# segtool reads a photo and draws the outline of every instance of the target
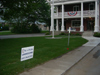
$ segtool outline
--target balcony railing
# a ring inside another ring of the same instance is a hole
[[[52,2],[52,1],[56,2],[60,2],[71,1],[75,1],[73,0],[48,0],[46,1]]]
[[[81,17],[81,11],[75,11],[77,12],[70,11],[68,12],[64,12],[64,17]],[[88,16],[93,17],[95,16],[95,10],[87,10],[83,11],[83,16],[86,17]],[[57,12],[59,13],[54,13],[54,17],[62,17],[62,12]]]

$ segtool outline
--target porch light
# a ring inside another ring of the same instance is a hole
[[[91,18],[90,16],[89,18]]]

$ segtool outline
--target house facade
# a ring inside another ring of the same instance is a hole
[[[100,31],[100,15],[99,17],[100,9],[99,11],[100,4],[99,0],[49,0],[49,2],[51,6],[51,25],[50,30],[53,31],[54,27],[54,21],[56,21],[56,23],[55,30],[58,31],[68,31],[68,28],[71,27],[72,29],[72,31],[77,32],[91,31],[98,32]]]

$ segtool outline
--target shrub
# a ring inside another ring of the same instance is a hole
[[[12,28],[11,32],[16,33],[29,33],[29,26],[28,26],[24,24],[20,25],[16,25]]]
[[[74,36],[76,34],[70,33],[71,36]]]
[[[7,30],[9,30],[9,25],[4,25],[3,27],[1,23],[0,25],[0,31]]]
[[[93,36],[98,37],[100,37],[100,33],[96,32],[96,34],[95,32]]]
[[[40,30],[37,25],[33,24],[34,25],[30,26],[30,31],[33,33],[40,33],[41,32],[41,28]]]
[[[78,33],[74,34],[77,36],[81,36],[82,35]]]
[[[41,31],[42,30],[37,27],[39,26],[33,25],[29,26],[31,25],[21,24],[23,25],[15,25],[11,31],[11,32],[16,33],[40,33]]]
[[[3,30],[9,30],[9,25],[4,25],[3,28]]]
[[[50,32],[46,32],[45,35],[50,35]]]
[[[63,32],[61,33],[59,34],[61,35],[67,35]]]
[[[1,23],[0,26],[0,31],[2,31],[2,27],[1,29],[2,25]]]
[[[72,33],[69,34],[72,36],[81,36],[81,34],[77,33],[76,34]]]
[[[77,33],[76,34],[72,33],[69,34],[72,36],[81,36],[81,34]],[[69,33],[65,33],[63,32],[59,35],[67,35],[68,37]]]
[[[70,35],[68,34],[70,33],[66,33],[66,36]]]

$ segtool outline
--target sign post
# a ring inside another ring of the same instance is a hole
[[[68,47],[69,45],[70,35],[71,27],[69,27],[69,31],[68,38]]]
[[[21,60],[19,61],[23,61],[33,58],[34,48],[34,46],[29,46],[31,47],[27,47],[21,48]],[[25,61],[24,63],[24,71],[25,69]]]
[[[53,12],[52,18],[53,20],[53,29],[52,34],[52,38],[54,38],[54,0],[53,1],[53,10],[52,8]]]

